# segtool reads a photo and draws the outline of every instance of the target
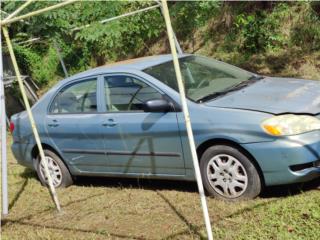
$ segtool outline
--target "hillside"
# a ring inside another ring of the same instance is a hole
[[[268,3],[271,5],[263,7],[257,3],[252,3],[253,8],[250,8],[251,3],[232,3],[225,6],[220,6],[218,14],[208,19],[198,27],[193,28],[187,36],[180,34],[179,39],[182,46],[185,52],[198,54],[212,57],[263,75],[290,77],[295,77],[309,79],[320,79],[320,29],[315,25],[320,23],[320,2],[317,6],[307,3]],[[154,44],[148,53],[155,54],[168,52],[168,47],[164,38]],[[178,36],[180,32],[179,26],[176,26]]]

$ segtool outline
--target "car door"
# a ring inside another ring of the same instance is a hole
[[[103,132],[105,137],[107,150],[108,165],[110,172],[123,174],[154,175],[185,175],[184,161],[176,112],[173,111],[164,113],[144,112],[143,107],[144,102],[151,99],[160,99],[164,97],[162,93],[141,79],[134,76],[121,74],[117,75],[104,75],[105,106],[106,112],[104,115],[104,128]]]
[[[47,130],[53,144],[62,155],[64,159],[72,170],[80,172],[102,172],[106,170],[105,145],[104,138],[102,134],[102,117],[98,112],[99,105],[98,104],[97,94],[98,84],[97,77],[93,77],[71,83],[63,87],[54,98],[49,109],[49,112],[46,118],[46,124]]]

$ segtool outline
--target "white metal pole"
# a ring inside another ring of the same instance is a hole
[[[1,32],[2,32],[0,29],[0,102],[0,112],[1,118],[0,122],[1,126],[1,158],[2,188],[2,214],[7,216],[8,212],[8,193],[7,174],[7,151],[6,144],[7,146],[6,131],[7,131],[6,126],[6,120],[5,99],[4,85],[3,66],[2,45]]]
[[[19,42],[12,41],[12,43],[18,45],[26,43],[34,42],[35,41],[39,41],[40,39],[40,37],[36,37],[38,38],[34,38],[27,40]]]
[[[173,35],[177,51],[179,54],[183,54],[183,51],[177,39],[175,32],[173,30]],[[159,4],[162,15],[163,15],[162,3],[158,0],[155,0],[155,2],[157,2]]]
[[[173,33],[169,12],[166,0],[162,0],[162,5],[163,13],[166,24],[167,31],[173,60],[180,95],[183,113],[184,115],[187,132],[188,137],[189,141],[195,173],[196,178],[199,192],[203,211],[203,214],[207,231],[207,235],[209,240],[213,240],[212,230],[206,200],[203,186],[199,164],[198,158],[195,145],[189,113],[186,99],[184,86],[178,58]]]
[[[76,2],[78,0],[67,0],[65,1],[64,1],[55,5],[54,5],[41,9],[28,13],[27,14],[16,17],[14,17],[10,19],[1,21],[0,25],[2,26],[7,25],[11,23],[35,16],[40,14],[46,12],[56,9],[60,8],[69,4]]]
[[[177,51],[179,54],[183,54],[184,53],[180,45],[176,36],[175,32],[173,30],[173,35]],[[190,81],[194,83],[195,81],[189,68],[188,66],[186,69],[186,72]],[[159,4],[162,15],[163,15],[162,4],[159,0],[154,0]]]
[[[2,31],[2,27],[0,30],[0,96],[1,100],[0,105],[1,123],[1,167],[2,165],[1,173],[2,173],[1,177],[2,181],[1,180],[2,186],[2,199],[1,197],[2,203],[2,214],[7,216],[8,212],[8,190],[7,167],[7,151],[6,144],[7,146],[6,131],[6,120],[5,96],[4,85],[3,66],[2,43],[2,37],[1,35]],[[7,15],[6,20],[10,19],[17,15],[31,3],[35,0],[28,0],[12,13]]]
[[[63,59],[59,46],[55,40],[54,41],[53,43],[59,58],[60,63],[64,72],[66,78],[68,77],[68,73]]]
[[[158,4],[156,5],[141,9],[131,12],[127,13],[117,16],[113,17],[103,20],[102,20],[98,22],[102,24],[104,23],[111,22],[111,21],[120,19],[128,16],[132,16],[132,15],[146,11],[153,10],[151,9],[158,8],[159,6]],[[74,28],[70,31],[74,31],[81,30],[81,29],[89,27],[92,24],[89,24],[79,27]]]
[[[60,212],[61,210],[59,201],[55,190],[49,170],[48,163],[46,158],[44,152],[40,139],[39,135],[30,106],[25,90],[23,82],[17,63],[14,53],[10,38],[6,27],[3,27],[3,33],[6,40],[8,50],[10,55],[19,85],[22,97],[27,111],[31,126],[37,146],[39,150],[40,158],[43,163],[45,172],[45,176],[47,177],[48,181],[49,189],[53,200],[55,204],[58,211]]]
[[[4,19],[6,20],[10,19],[12,18],[18,14],[24,9],[31,3],[35,0],[29,0],[24,3],[18,8],[13,12]]]

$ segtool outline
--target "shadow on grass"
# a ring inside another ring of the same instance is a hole
[[[176,180],[164,180],[141,178],[98,177],[90,177],[83,176],[77,177],[74,184],[78,186],[93,187],[95,186],[100,187],[109,187],[118,188],[131,189],[160,190],[174,190],[182,192],[198,192],[197,186],[196,182],[192,182]],[[283,197],[301,194],[301,193],[312,190],[316,189],[320,189],[320,177],[312,181],[304,183],[266,187],[259,196],[262,198],[266,198]],[[23,178],[28,179],[32,178],[37,179],[37,174],[33,171],[29,169],[25,169],[25,171],[19,175]],[[25,186],[20,188],[24,189]],[[25,182],[24,180],[23,184],[24,186]]]
[[[77,228],[60,227],[47,225],[30,223],[19,220],[5,220],[7,223],[16,224],[32,227],[44,229],[44,228],[56,230],[68,231],[77,232],[88,233],[106,236],[107,237],[117,238],[128,239],[136,239],[143,240],[141,239],[147,240],[147,238],[140,236],[131,236],[113,233],[108,232],[104,230],[99,231],[99,230],[94,231],[94,230],[81,229]]]
[[[28,168],[23,169],[25,170],[20,174],[20,178],[21,177],[25,179],[30,179],[32,178],[37,179],[37,175],[36,172]]]
[[[19,190],[16,194],[13,199],[10,203],[8,208],[9,208],[10,211],[11,209],[14,205],[19,199],[21,195],[24,191],[26,186],[27,186],[29,180],[30,179],[26,178],[21,186]]]
[[[39,211],[35,212],[35,213],[24,216],[14,221],[19,222],[30,219],[44,213],[55,210],[55,208],[52,204],[52,206],[46,208],[46,209]],[[101,194],[96,194],[89,196],[85,198],[77,199],[69,202],[65,204],[61,204],[61,207],[62,209],[67,207],[73,204],[77,203],[84,202],[90,199],[103,195],[105,193],[99,193]],[[6,219],[2,219],[1,222],[1,226],[7,225],[5,224],[14,220]],[[56,214],[61,214],[57,212],[56,212]],[[62,212],[63,214],[63,211]]]
[[[225,216],[219,217],[218,218],[213,220],[211,218],[211,223],[213,227],[217,225],[221,221],[234,217],[238,216],[245,213],[253,211],[261,207],[263,207],[272,203],[278,201],[278,199],[273,199],[273,200],[262,202],[240,209],[239,210]],[[190,231],[188,230],[184,230],[172,234],[163,238],[163,240],[176,239],[180,236],[183,235],[190,233]],[[201,224],[199,225],[192,225],[193,233],[195,229],[197,233],[198,232],[201,231],[200,230],[205,228],[205,224]],[[199,235],[200,237],[200,239],[207,239],[204,237]]]
[[[79,186],[86,186],[90,187],[94,186],[101,187],[124,188],[154,190],[174,190],[184,192],[197,192],[197,187],[196,182],[191,182],[175,180],[163,180],[153,179],[131,178],[124,178],[102,177],[77,177],[75,184]]]
[[[197,186],[196,182],[192,182],[173,180],[161,180],[141,179],[121,178],[99,177],[79,177],[75,183],[76,185],[83,186],[115,187],[122,188],[147,189],[145,190],[174,190],[182,192],[198,192]],[[316,189],[320,187],[320,177],[312,181],[304,183],[266,187],[259,196],[262,198],[266,198],[283,197],[301,194],[301,193]]]
[[[293,184],[289,185],[284,185],[268,187],[260,194],[261,199],[262,198],[270,198],[279,197],[277,198],[284,197],[298,195],[311,190],[320,189],[320,178],[317,178],[312,181],[304,183]]]
[[[190,231],[186,230],[188,231],[185,232],[190,233],[190,232],[200,237],[200,239],[206,239],[207,237],[202,235],[199,231],[200,229],[200,227],[189,222],[183,214],[175,207],[173,203],[172,203],[161,193],[157,191],[157,195],[169,205],[169,206],[179,218],[180,220],[186,224]],[[167,239],[168,239],[168,237],[164,238]]]
[[[15,195],[13,198],[13,199],[9,204],[8,208],[9,208],[10,211],[12,208],[19,199],[20,197],[24,191],[27,185],[30,178],[36,178],[36,176],[35,172],[30,170],[31,169],[25,169],[20,175],[24,180],[14,185],[22,184],[19,190]]]

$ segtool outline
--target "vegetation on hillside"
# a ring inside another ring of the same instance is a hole
[[[170,2],[169,6],[175,31],[184,51],[197,53],[214,57],[259,73],[266,74],[320,79],[320,27],[320,2],[234,2],[196,1],[194,2]],[[32,76],[43,87],[64,77],[55,48],[55,42],[59,45],[68,70],[71,74],[114,61],[140,56],[169,52],[164,22],[159,10],[153,10],[109,23],[101,24],[97,21],[152,5],[152,1],[129,2],[125,1],[88,2],[84,1],[44,14],[10,26],[10,33],[15,42],[23,41],[36,37],[40,37],[39,42],[27,43],[21,45],[15,44],[15,49],[21,69],[24,73]],[[30,5],[23,13],[44,7],[56,3],[52,2],[36,2]],[[2,7],[3,11],[11,12],[19,6],[22,2],[5,2]],[[89,23],[90,27],[74,31],[70,30]]]

